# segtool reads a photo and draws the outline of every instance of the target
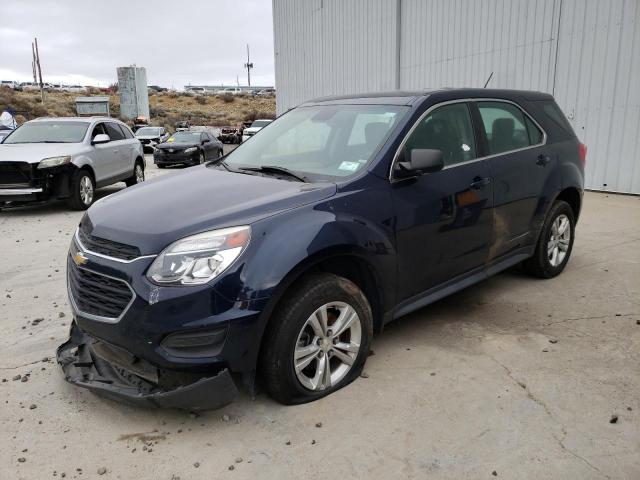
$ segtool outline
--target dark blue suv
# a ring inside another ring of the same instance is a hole
[[[357,379],[366,360],[373,333],[381,331],[386,323],[521,262],[534,275],[547,279],[560,274],[569,260],[582,199],[586,151],[551,96],[539,92],[475,89],[456,89],[425,92],[394,92],[318,99],[289,111],[222,159],[136,186],[98,201],[82,218],[68,255],[68,293],[74,316],[70,339],[57,350],[67,380],[106,396],[149,405],[197,409],[216,408],[232,401],[241,386],[253,393],[257,383],[283,404],[303,403],[325,396]]]

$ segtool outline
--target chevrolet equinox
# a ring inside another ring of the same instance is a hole
[[[347,385],[361,374],[373,335],[387,323],[521,262],[532,275],[548,279],[561,273],[569,260],[582,201],[586,147],[581,144],[551,95],[527,91],[454,89],[425,92],[398,92],[324,98],[305,103],[281,116],[225,157],[127,189],[96,202],[85,214],[74,236],[68,257],[68,294],[74,317],[69,340],[58,348],[57,358],[68,381],[105,396],[139,404],[194,409],[216,408],[231,402],[241,386],[252,393],[259,383],[277,400],[288,405],[316,400]]]

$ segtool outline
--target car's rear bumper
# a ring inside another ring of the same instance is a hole
[[[204,376],[193,381],[168,387],[162,387],[148,378],[159,375],[153,366],[122,350],[104,343],[85,333],[73,322],[69,340],[57,348],[57,360],[63,370],[66,380],[75,385],[88,389],[101,396],[139,406],[202,410],[216,409],[231,403],[237,395],[237,388],[228,370],[224,368],[211,376]]]

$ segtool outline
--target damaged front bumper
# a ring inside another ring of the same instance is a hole
[[[155,367],[123,350],[100,341],[85,333],[73,322],[69,340],[57,348],[57,361],[61,366],[67,381],[75,385],[86,388],[101,396],[139,406],[150,407],[176,408],[194,411],[217,409],[231,403],[237,395],[237,389],[228,369],[223,369],[214,376],[194,379],[178,384],[174,381],[172,387],[160,386],[159,377],[160,373]]]

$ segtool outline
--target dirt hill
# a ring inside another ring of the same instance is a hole
[[[220,96],[195,96],[174,92],[164,92],[149,95],[151,121],[153,125],[164,126],[172,131],[177,121],[188,120],[194,125],[210,125],[215,126],[234,125],[257,118],[275,118],[275,98]],[[15,109],[19,123],[42,116],[75,116],[75,98],[79,95],[74,93],[54,92],[45,93],[45,100],[42,104],[39,92],[17,92],[0,86],[0,112],[8,108]],[[119,95],[110,95],[110,104],[111,116],[120,117]]]

